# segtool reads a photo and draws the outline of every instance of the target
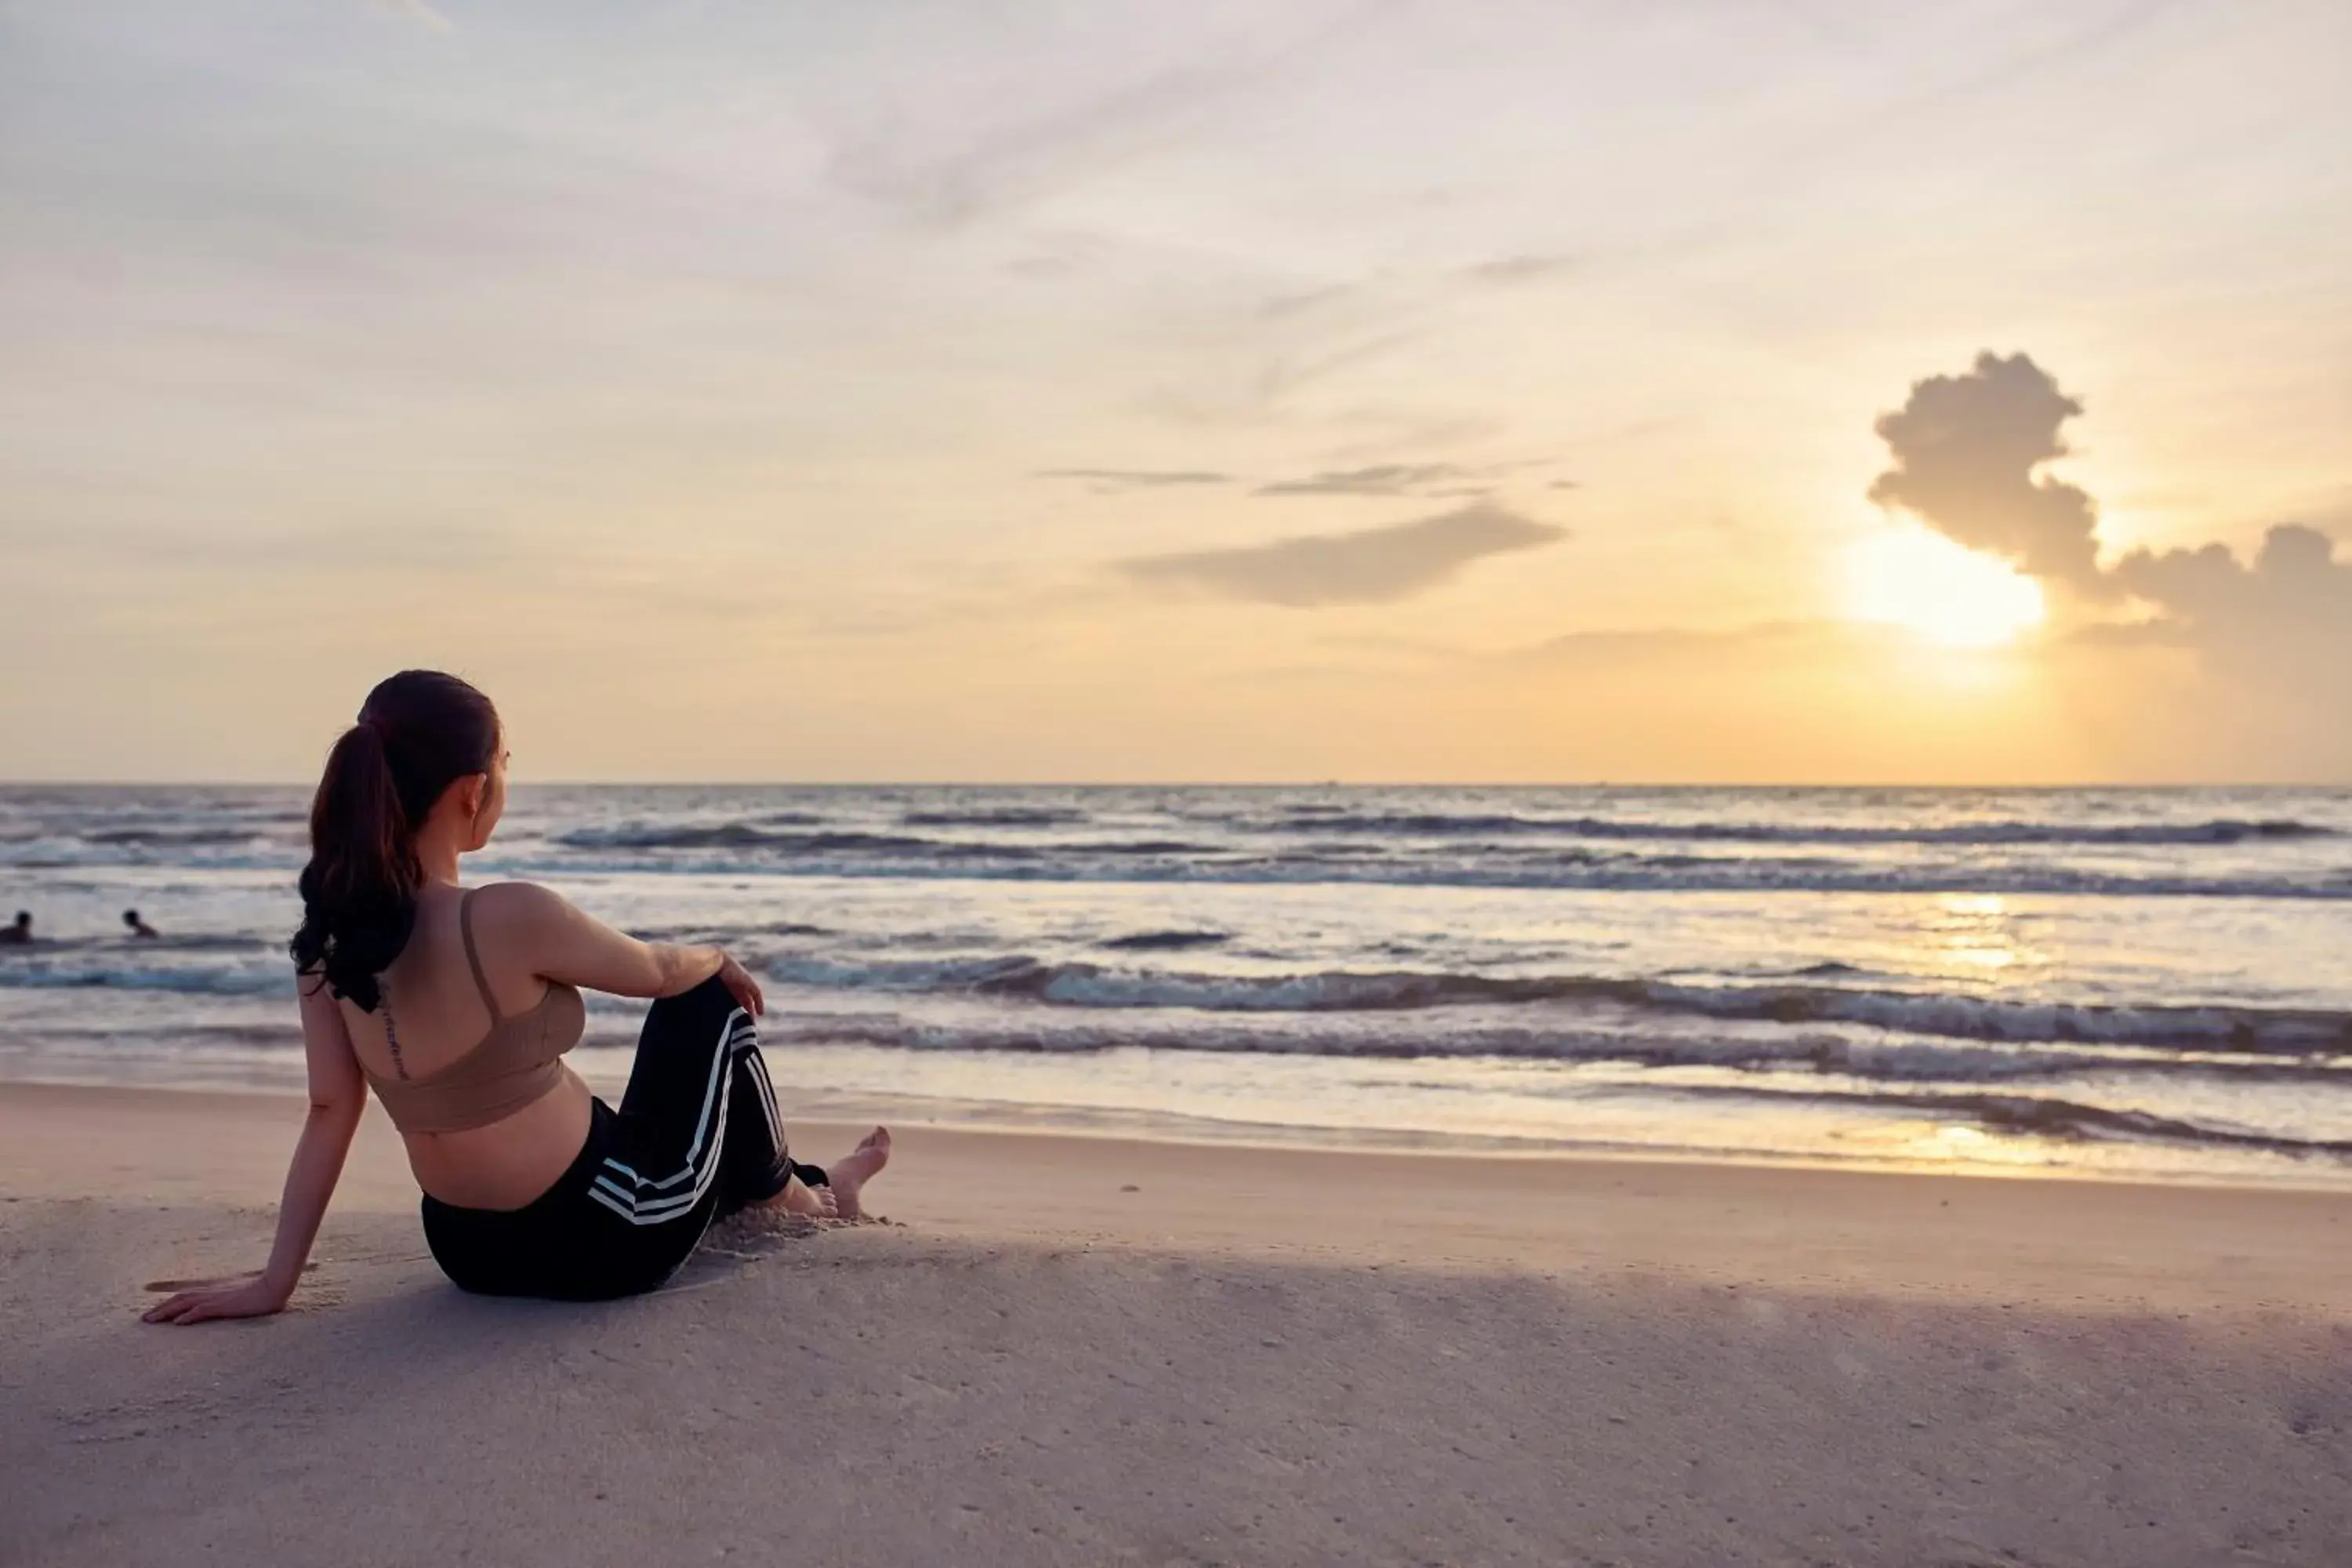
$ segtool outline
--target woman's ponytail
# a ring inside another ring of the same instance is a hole
[[[416,831],[447,787],[459,777],[489,771],[499,742],[498,716],[486,697],[463,680],[433,671],[407,671],[383,681],[371,694],[358,721],[337,740],[328,758],[310,813],[311,858],[299,879],[304,917],[289,946],[299,971],[317,973],[332,993],[373,1013],[382,1001],[378,974],[398,956],[413,930],[422,874],[416,848]]]
[[[331,752],[311,810],[312,858],[299,879],[305,917],[290,945],[298,968],[317,968],[333,994],[373,1012],[381,999],[376,975],[400,952],[413,927],[419,875],[411,828],[404,818],[381,733],[366,722],[347,730]]]

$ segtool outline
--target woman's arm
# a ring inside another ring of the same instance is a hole
[[[601,923],[548,889],[518,881],[484,889],[476,914],[477,935],[486,952],[492,949],[544,979],[624,996],[653,998],[681,994],[717,974],[748,1011],[763,1013],[765,1001],[756,982],[722,948],[644,942]]]
[[[210,1283],[177,1293],[142,1316],[146,1321],[188,1324],[216,1319],[268,1315],[284,1309],[302,1271],[334,1190],[365,1105],[366,1088],[341,1016],[329,991],[311,975],[298,978],[311,1101],[284,1185],[275,1242],[266,1268],[256,1276]]]

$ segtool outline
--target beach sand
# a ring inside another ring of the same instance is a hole
[[[899,1222],[797,1234],[767,1220],[734,1224],[662,1294],[599,1307],[467,1299],[426,1258],[395,1140],[373,1110],[295,1310],[274,1320],[173,1331],[138,1323],[151,1281],[258,1266],[300,1104],[280,1097],[0,1086],[0,1563],[1352,1563],[2114,1565],[2352,1564],[2352,1195],[1622,1162],[1264,1150],[904,1127],[873,1207]],[[822,1160],[863,1129],[796,1126],[795,1153]]]

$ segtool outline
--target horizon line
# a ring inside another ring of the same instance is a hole
[[[1279,779],[1179,780],[1142,778],[1094,780],[877,779],[856,780],[721,778],[658,780],[554,778],[509,782],[510,789],[583,788],[629,789],[1053,789],[1077,790],[1146,789],[1590,789],[1639,791],[1973,791],[2015,793],[2117,790],[2152,792],[2228,791],[2352,791],[2352,779],[2199,780],[2138,781],[2110,779],[2031,782],[1895,781],[1579,780]],[[293,778],[0,778],[0,791],[39,789],[225,788],[309,788],[317,782]]]

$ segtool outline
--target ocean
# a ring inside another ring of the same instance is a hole
[[[789,1111],[1259,1142],[1723,1158],[2235,1182],[2352,1185],[2352,790],[1989,790],[1447,787],[517,786],[505,826],[469,877],[541,879],[609,921],[652,938],[725,942],[768,984],[768,1058]],[[0,910],[31,910],[40,942],[0,952],[0,1077],[190,1087],[299,1086],[303,1071],[285,942],[295,921],[307,792],[294,787],[16,786],[0,789]],[[639,1005],[597,997],[577,1065],[602,1089],[618,1089]],[[163,934],[134,941],[119,917],[133,906]]]

